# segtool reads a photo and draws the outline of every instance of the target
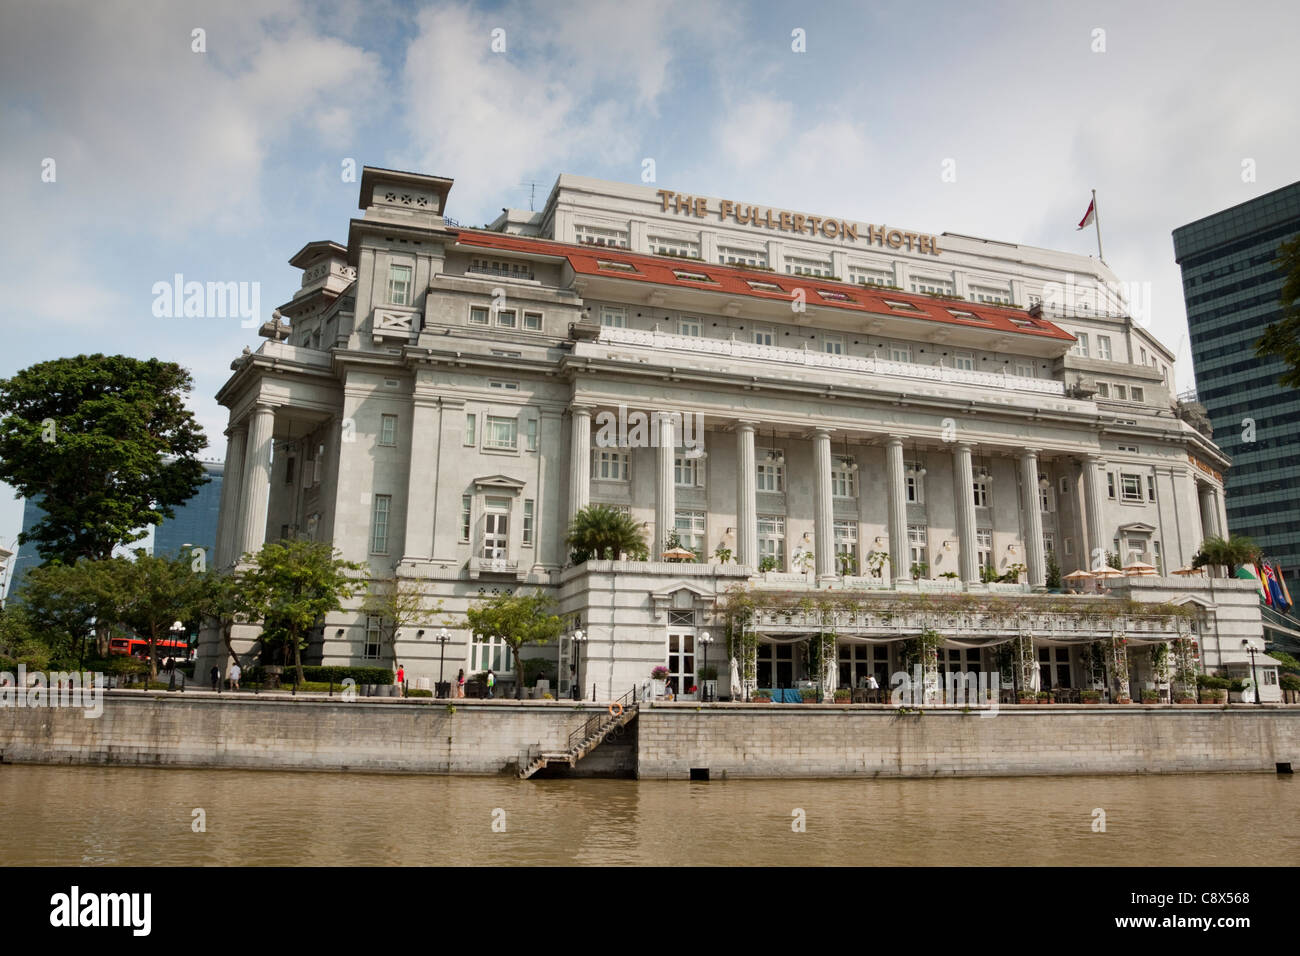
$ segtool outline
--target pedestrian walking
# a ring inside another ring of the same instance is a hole
[[[406,694],[404,669],[399,663],[397,667],[396,676],[396,681],[399,688],[399,695],[404,697]]]
[[[237,691],[239,688],[239,682],[242,672],[236,660],[231,666],[228,672],[228,676],[232,691]]]
[[[220,673],[218,665],[213,665],[210,670],[209,674],[213,691],[220,692]]]
[[[456,681],[456,685],[457,689],[456,694],[456,698],[464,698],[465,694],[465,685],[466,681],[464,669],[462,667],[459,671]]]
[[[490,699],[494,697],[495,675],[493,670],[489,669],[486,675],[486,682],[487,697]]]

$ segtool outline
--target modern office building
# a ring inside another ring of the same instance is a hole
[[[206,480],[190,499],[174,508],[174,517],[163,519],[154,532],[153,554],[159,556],[174,556],[183,550],[190,554],[194,548],[203,548],[209,562],[215,552],[224,468],[223,462],[202,461]]]
[[[1105,683],[1115,698],[1144,683],[1169,684],[1160,662],[1170,644],[1197,666],[1245,672],[1248,647],[1261,648],[1258,602],[1250,582],[1180,574],[1205,536],[1223,529],[1223,453],[1183,416],[1171,391],[1173,354],[1127,313],[1116,277],[1099,261],[1081,255],[563,175],[540,212],[506,211],[486,229],[465,229],[444,217],[451,179],[366,167],[347,242],[310,241],[289,262],[303,271],[301,288],[261,330],[270,341],[236,359],[217,399],[231,411],[216,561],[225,568],[276,535],[304,534],[367,566],[372,581],[402,581],[444,602],[436,620],[399,629],[351,604],[316,629],[308,656],[330,664],[401,660],[408,674],[437,677],[442,646],[431,636],[478,598],[536,588],[554,596],[567,633],[548,654],[566,693],[571,672],[582,688],[617,697],[664,665],[678,691],[694,685],[707,653],[724,697],[758,686],[847,685],[905,670],[919,634],[938,634],[941,646],[923,656],[926,687],[949,673],[1003,670],[1004,648],[1014,644],[1016,683],[1066,692]],[[623,554],[574,564],[564,536],[574,513],[591,504],[608,504],[645,524],[650,561]],[[499,639],[456,628],[445,650],[450,669],[515,671]],[[1058,575],[1105,570],[1112,560],[1133,568],[1087,594],[1062,595]],[[215,634],[204,635],[200,667],[226,660]],[[237,626],[235,648],[253,654],[257,628]],[[672,533],[691,561],[663,560]]]
[[[42,560],[33,541],[18,544],[16,553],[10,565],[8,598],[11,602],[19,598],[24,577],[31,568],[40,566]],[[28,533],[43,518],[44,513],[35,499],[26,498],[23,505],[22,533]]]
[[[1177,228],[1173,233],[1175,256],[1181,269],[1196,383],[1196,395],[1209,414],[1215,441],[1233,463],[1226,484],[1227,517],[1234,534],[1250,536],[1292,581],[1300,571],[1300,390],[1285,388],[1277,381],[1285,366],[1279,358],[1262,359],[1255,356],[1255,345],[1269,324],[1281,318],[1280,292],[1285,277],[1275,264],[1280,243],[1300,234],[1300,186],[1299,182]]]

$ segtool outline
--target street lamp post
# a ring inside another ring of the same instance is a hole
[[[575,701],[583,700],[581,676],[581,646],[586,640],[586,636],[581,629],[576,629],[571,637],[574,645],[574,656],[576,664],[576,680],[573,684],[572,691],[572,696]]]
[[[445,647],[451,636],[447,628],[441,628],[436,636],[436,640],[440,643],[440,652],[439,691],[441,692],[444,682],[444,673]]]
[[[1251,666],[1251,677],[1255,698],[1256,705],[1262,705],[1262,699],[1261,688],[1256,676],[1255,661],[1255,656],[1258,650],[1251,645],[1248,639],[1243,639],[1242,646],[1250,656]]]
[[[703,700],[708,701],[707,677],[708,661],[708,653],[709,645],[714,641],[710,634],[707,630],[701,633],[699,639],[704,648],[703,661],[703,666],[701,670],[700,683]]]

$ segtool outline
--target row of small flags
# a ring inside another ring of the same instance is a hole
[[[1245,565],[1238,570],[1238,576],[1255,580],[1259,589],[1261,600],[1266,604],[1282,613],[1288,612],[1294,604],[1292,600],[1280,567],[1276,563],[1262,561]]]

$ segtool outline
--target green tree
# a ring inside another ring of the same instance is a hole
[[[571,523],[566,540],[572,549],[573,564],[581,564],[588,560],[615,559],[626,552],[636,560],[648,559],[648,549],[645,539],[644,526],[616,509],[603,505],[591,505],[576,512]]]
[[[25,576],[21,594],[22,604],[32,635],[48,645],[55,659],[84,661],[88,645],[97,634],[100,638],[97,657],[107,655],[107,635],[116,618],[118,588],[112,579],[107,562],[83,559],[73,564],[53,564],[32,568]]]
[[[430,623],[434,615],[441,614],[443,607],[443,600],[434,601],[425,582],[417,579],[393,577],[373,580],[362,607],[364,613],[380,617],[385,624],[394,661],[396,657],[395,645],[397,636],[402,629]]]
[[[1255,562],[1259,556],[1259,549],[1249,538],[1242,536],[1232,536],[1226,540],[1218,536],[1212,536],[1205,539],[1192,561],[1192,567],[1197,569],[1207,566],[1217,566],[1226,568],[1229,576],[1233,576],[1240,565]]]
[[[261,621],[264,629],[263,644],[267,645],[267,633],[281,634],[286,652],[291,648],[298,683],[304,683],[301,656],[310,630],[324,615],[341,607],[342,601],[351,598],[360,584],[349,572],[363,571],[362,565],[338,558],[331,545],[299,539],[267,542],[256,555],[246,555],[244,560],[252,563],[243,576],[247,606],[252,617]]]
[[[249,599],[247,583],[242,572],[225,572],[209,569],[200,576],[197,597],[192,610],[194,615],[201,623],[208,622],[215,626],[232,660],[239,657],[234,651],[231,635],[234,624],[251,620],[257,614]]]
[[[516,698],[522,698],[524,674],[520,656],[522,648],[529,644],[542,644],[557,639],[563,628],[561,617],[552,613],[555,601],[539,591],[531,595],[509,594],[498,595],[466,610],[465,617],[468,628],[475,637],[499,637],[511,648],[517,666]]]
[[[1300,236],[1280,244],[1278,258],[1273,262],[1285,276],[1280,295],[1280,301],[1283,308],[1281,319],[1267,327],[1264,334],[1256,343],[1256,355],[1261,358],[1272,357],[1281,359],[1287,368],[1279,378],[1279,383],[1285,387],[1300,388]]]
[[[194,571],[187,555],[151,556],[142,549],[136,549],[133,558],[117,557],[108,561],[108,573],[115,587],[115,621],[148,639],[150,679],[156,677],[158,668],[157,641],[169,633],[175,622],[190,616],[202,597],[203,575]]]
[[[191,375],[175,363],[96,354],[59,359],[34,365],[0,382],[0,478],[25,497],[38,499],[46,515],[18,540],[34,542],[42,558],[72,564],[79,558],[107,559],[116,545],[138,540],[146,535],[146,527],[173,515],[173,506],[189,499],[206,478],[195,455],[206,446],[206,438],[183,400],[192,387]]]

